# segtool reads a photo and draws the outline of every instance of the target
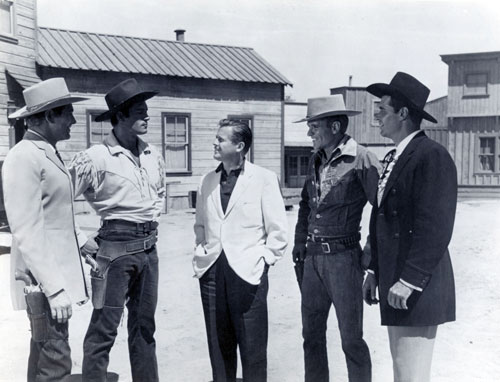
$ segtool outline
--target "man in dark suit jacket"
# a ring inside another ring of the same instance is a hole
[[[366,89],[370,93],[381,98],[380,109],[376,116],[380,123],[380,134],[394,141],[397,148],[386,155],[384,171],[379,182],[377,202],[373,207],[370,224],[372,258],[363,288],[364,300],[370,304],[376,302],[376,289],[378,285],[382,325],[388,326],[395,381],[425,382],[429,380],[433,347],[438,324],[455,320],[455,293],[453,272],[448,247],[452,234],[457,200],[457,176],[455,164],[445,148],[427,137],[420,127],[422,119],[438,122],[423,109],[429,94],[429,89],[412,76],[399,71],[389,84],[372,84]]]

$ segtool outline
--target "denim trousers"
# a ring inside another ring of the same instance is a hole
[[[28,361],[27,382],[56,382],[65,381],[71,373],[72,364],[70,347],[68,341],[68,322],[61,324],[52,318],[49,304],[46,298],[43,297],[44,302],[43,313],[34,315],[28,304],[27,311],[33,336],[30,340],[30,352]]]
[[[159,380],[156,353],[156,345],[154,337],[155,327],[155,313],[158,296],[158,259],[156,246],[138,253],[124,255],[117,258],[110,263],[107,278],[107,284],[103,309],[93,309],[91,320],[84,341],[84,355],[82,367],[83,382],[105,382],[109,359],[109,354],[115,340],[125,304],[128,311],[128,344],[132,378],[136,382],[155,382]],[[99,232],[99,238],[110,241],[127,241],[147,236],[147,234],[105,229],[101,228]]]
[[[362,249],[358,246],[350,249],[345,249],[326,254],[319,252],[313,252],[308,248],[307,256],[305,260],[302,287],[302,302],[301,306],[304,344],[305,382],[329,382],[329,376],[326,337],[327,321],[331,305],[335,308],[341,340],[342,348],[345,355],[350,382],[364,382],[371,381],[371,361],[368,347],[363,338],[363,308],[362,291],[363,273],[360,262]]]
[[[239,347],[241,360],[243,381],[248,382],[265,382],[267,378],[267,357],[268,323],[267,298],[268,289],[267,264],[259,285],[252,285],[240,278],[230,267],[223,251],[217,260],[200,279],[200,288],[205,320],[213,380],[215,382],[235,382],[237,369],[237,347]]]

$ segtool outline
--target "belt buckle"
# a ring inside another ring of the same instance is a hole
[[[145,252],[148,248],[149,240],[144,240],[143,243],[143,248]]]
[[[331,253],[330,246],[328,242],[322,242],[321,244],[323,252],[326,253]]]

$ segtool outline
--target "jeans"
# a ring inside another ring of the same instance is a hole
[[[304,344],[305,382],[329,382],[329,376],[326,339],[327,320],[332,303],[336,312],[340,333],[342,348],[345,354],[348,372],[349,382],[359,382],[371,381],[371,361],[368,347],[363,339],[363,328],[362,324],[363,310],[362,290],[363,274],[360,263],[361,249],[359,246],[354,248],[335,251],[329,254],[317,253],[308,250],[304,266],[304,273],[302,285],[302,319]]]
[[[252,285],[241,279],[231,268],[223,251],[212,267],[200,278],[200,288],[207,333],[208,344],[214,382],[236,382],[237,356],[237,349],[239,345],[242,367],[243,382],[265,382],[267,378],[267,351],[268,329],[267,294],[268,290],[267,264],[259,285]]]
[[[47,299],[43,297],[44,303],[43,314],[33,315],[28,305],[27,311],[32,331],[32,336],[30,343],[30,352],[28,361],[27,382],[57,382],[64,381],[71,373],[72,364],[70,347],[68,341],[68,322],[61,324],[52,319],[49,305]]]
[[[158,257],[155,245],[148,250],[133,254],[127,254],[113,260],[109,267],[104,305],[103,309],[94,309],[84,341],[84,355],[82,367],[83,382],[94,381],[105,382],[109,359],[109,353],[114,343],[125,304],[128,310],[128,344],[133,382],[155,382],[159,380],[156,353],[156,345],[154,337],[155,327],[155,313],[158,296]],[[112,241],[127,241],[147,236],[148,234],[104,229],[99,230],[99,238]]]

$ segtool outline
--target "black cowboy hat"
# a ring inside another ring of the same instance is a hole
[[[395,95],[404,98],[414,110],[420,114],[422,118],[437,124],[437,120],[431,115],[424,111],[424,107],[427,101],[430,91],[429,89],[414,77],[404,72],[397,72],[389,84],[379,83],[369,85],[366,89],[368,92],[380,98],[385,95]]]
[[[121,82],[114,87],[106,94],[105,99],[109,110],[99,115],[94,120],[98,122],[108,120],[119,111],[130,104],[147,100],[158,94],[158,91],[143,91],[135,79],[131,78]]]

